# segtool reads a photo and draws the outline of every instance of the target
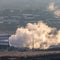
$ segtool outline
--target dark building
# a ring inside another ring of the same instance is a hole
[[[2,50],[8,51],[9,45],[9,37],[10,35],[3,34],[1,35],[0,36],[0,51],[4,51]]]

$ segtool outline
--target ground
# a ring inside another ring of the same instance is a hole
[[[49,59],[53,60],[60,59],[60,51],[30,51],[22,52],[18,52],[14,51],[16,52],[12,51],[13,52],[0,52],[0,57],[3,57],[4,59],[11,60],[17,60],[18,57],[18,60],[21,60],[19,59],[24,60],[26,59],[27,60],[31,59],[29,60],[35,60],[33,59],[40,60],[40,59],[45,60],[46,59],[51,60]],[[2,60],[2,59],[1,58],[1,60]]]

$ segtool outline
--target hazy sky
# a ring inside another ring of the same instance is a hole
[[[53,2],[58,3],[60,2],[60,0],[0,0],[0,8],[10,8],[8,7],[12,8],[10,7],[15,8],[23,8],[21,7],[25,8],[23,7],[29,7],[31,5],[35,5],[35,7],[40,5],[44,5],[44,2],[46,4],[47,3],[48,4],[53,1]]]

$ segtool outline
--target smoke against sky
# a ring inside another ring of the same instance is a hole
[[[60,16],[60,10],[58,6],[56,5],[55,7],[55,2],[51,2],[48,7],[49,11],[53,12],[54,15],[59,18]]]
[[[50,11],[54,11],[56,9],[54,3],[53,2],[49,4],[48,8]]]

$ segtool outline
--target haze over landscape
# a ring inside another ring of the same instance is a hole
[[[0,60],[60,60],[60,0],[0,0]]]
[[[31,49],[33,48],[33,45],[32,44],[34,40],[34,48],[46,49],[50,48],[50,47],[55,45],[59,47],[60,47],[60,37],[59,39],[60,33],[60,6],[59,4],[60,0],[43,0],[45,1],[41,0],[3,0],[5,1],[1,0],[0,1],[0,31],[4,32],[8,34],[12,34],[11,35],[8,39],[9,39],[9,45],[12,46],[21,48],[22,47],[27,47]]]

